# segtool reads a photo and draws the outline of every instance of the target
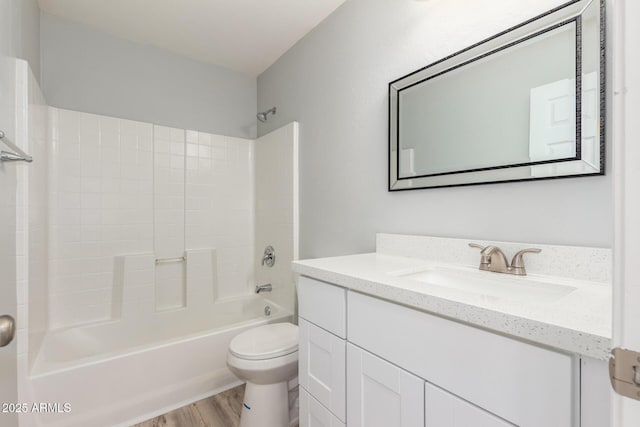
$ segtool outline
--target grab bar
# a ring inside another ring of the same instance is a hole
[[[184,256],[180,257],[170,258],[160,258],[155,260],[155,264],[171,263],[180,262],[184,262],[186,261],[186,257]]]
[[[32,157],[27,154],[18,147],[7,138],[4,131],[0,130],[0,139],[14,152],[8,152],[0,149],[0,161],[24,161],[29,163],[33,161]]]

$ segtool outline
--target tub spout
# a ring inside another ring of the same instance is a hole
[[[265,284],[263,285],[256,285],[255,292],[258,294],[262,292],[271,292],[272,290],[272,285],[270,284]]]

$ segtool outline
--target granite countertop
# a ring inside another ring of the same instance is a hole
[[[603,360],[608,359],[611,342],[612,307],[611,285],[597,281],[564,279],[560,282],[577,288],[566,295],[545,301],[535,301],[524,298],[497,297],[473,291],[433,285],[403,277],[405,274],[429,268],[447,266],[440,261],[436,262],[423,259],[377,253],[364,254],[297,261],[293,261],[293,269],[296,273],[338,285],[349,289],[486,329],[564,351]],[[537,274],[529,274],[529,279],[552,282],[554,278]],[[480,271],[484,279],[494,277],[498,282],[502,274]],[[451,268],[472,268],[474,267],[449,264]]]

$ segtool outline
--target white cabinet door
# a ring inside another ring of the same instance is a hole
[[[300,391],[300,427],[344,427],[345,425],[326,408],[315,399],[305,390],[301,388]]]
[[[483,410],[429,383],[425,383],[425,427],[513,427],[514,425]]]
[[[351,344],[347,344],[347,423],[349,427],[424,427],[424,381],[419,378]]]
[[[319,327],[300,318],[299,323],[299,332],[300,336],[299,347],[299,382],[307,391],[341,420],[345,422],[345,365],[346,361],[345,348],[345,341]]]

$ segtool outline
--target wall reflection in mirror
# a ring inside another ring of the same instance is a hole
[[[389,190],[396,190],[600,174],[604,173],[604,43],[603,4],[596,0],[579,0],[548,12],[536,18],[390,83],[390,123]]]

